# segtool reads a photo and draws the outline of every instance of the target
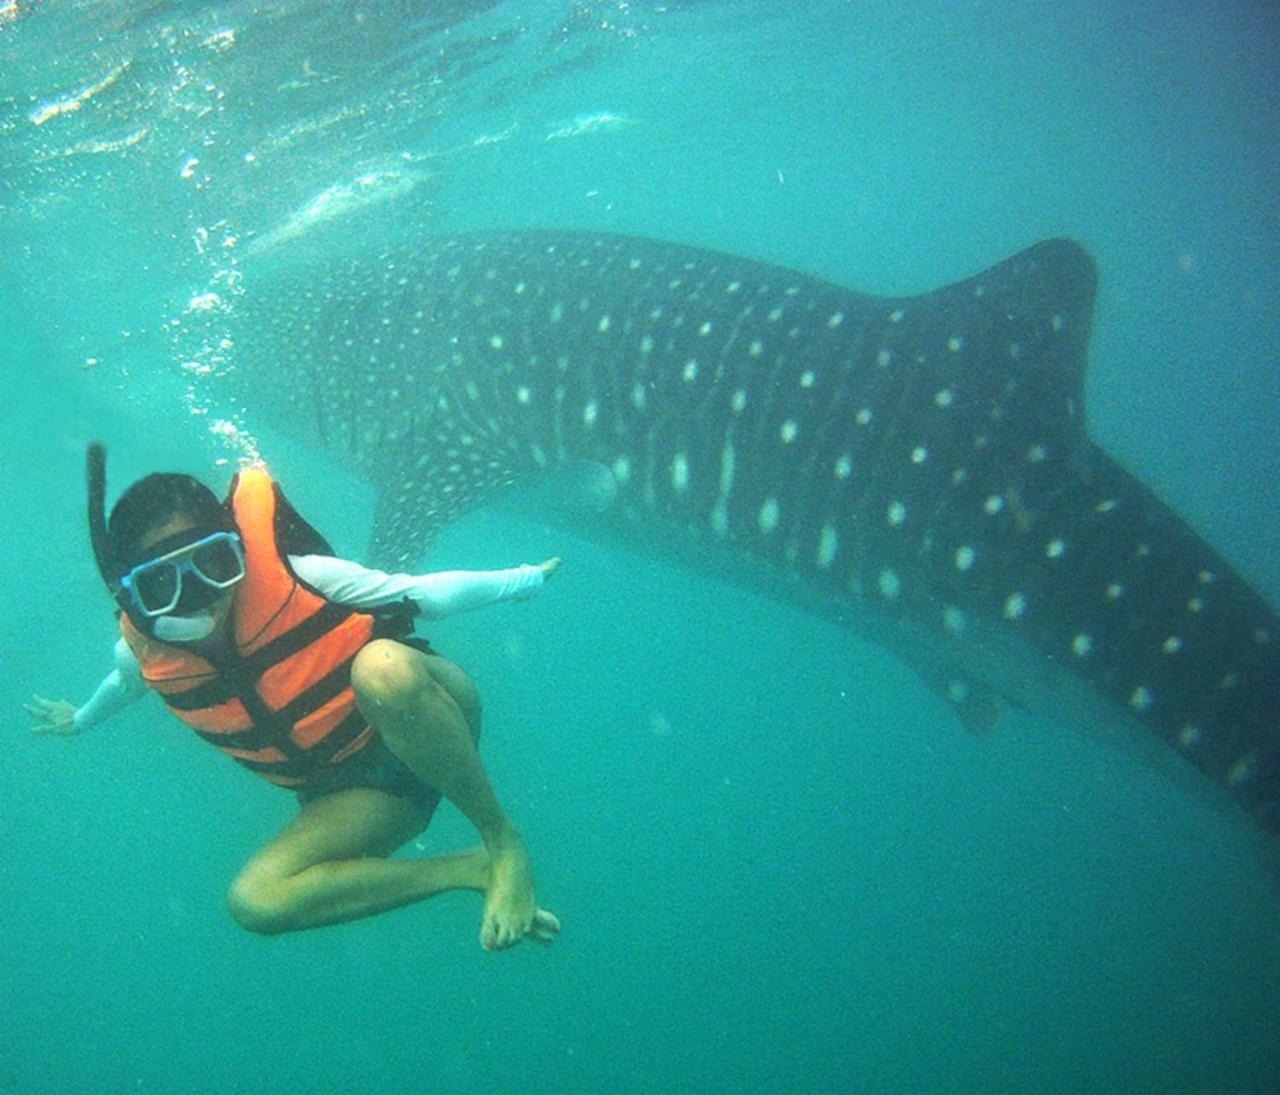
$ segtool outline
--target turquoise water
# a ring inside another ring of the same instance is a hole
[[[872,644],[779,604],[502,509],[476,512],[447,531],[426,565],[488,567],[563,554],[567,566],[538,600],[441,622],[431,637],[473,673],[487,701],[486,764],[534,855],[540,898],[566,925],[556,948],[489,955],[477,946],[479,902],[462,894],[345,927],[269,941],[242,933],[225,914],[221,895],[243,861],[291,815],[291,800],[228,764],[146,702],[80,739],[31,738],[19,707],[31,690],[82,700],[108,668],[114,626],[83,535],[83,444],[96,436],[111,445],[114,490],[155,467],[190,471],[221,487],[246,444],[259,448],[301,509],[352,558],[363,552],[374,499],[348,472],[229,402],[218,376],[235,355],[192,301],[214,291],[233,304],[255,240],[304,251],[353,234],[375,242],[475,227],[566,227],[632,232],[746,254],[874,292],[918,292],[975,272],[1042,237],[1067,234],[1090,248],[1103,276],[1087,390],[1091,435],[1174,504],[1272,600],[1280,601],[1275,299],[1280,298],[1280,22],[1261,5],[1026,3],[669,3],[103,5],[0,3],[0,367],[3,433],[4,706],[11,714],[1,774],[0,1092],[76,1092],[1273,1091],[1280,1075],[1280,891],[1249,826],[1190,779],[1125,744],[1126,731],[1013,714],[991,740],[970,739],[907,669]],[[472,839],[457,814],[444,810],[423,841],[434,852]]]

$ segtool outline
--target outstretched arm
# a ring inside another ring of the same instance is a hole
[[[470,609],[513,599],[526,599],[534,595],[561,564],[560,557],[555,557],[538,564],[493,571],[448,571],[423,575],[389,574],[338,558],[311,555],[290,557],[290,563],[299,577],[331,600],[360,609],[372,609],[411,600],[425,618],[436,619]]]
[[[78,734],[107,719],[142,695],[146,690],[139,666],[127,644],[120,640],[115,649],[116,668],[101,681],[90,700],[78,708],[68,701],[47,699],[36,694],[24,708],[37,721],[32,728],[36,734],[69,735]]]

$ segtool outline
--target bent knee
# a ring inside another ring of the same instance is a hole
[[[262,935],[277,935],[290,930],[290,924],[283,904],[273,892],[271,887],[242,876],[233,883],[226,896],[227,908],[233,920],[245,930]]]
[[[437,656],[431,659],[430,673],[435,680],[450,696],[461,710],[464,716],[475,732],[478,733],[482,715],[482,701],[478,690],[470,676],[458,665]]]
[[[414,702],[437,687],[427,672],[418,664],[413,651],[392,640],[376,639],[363,646],[352,663],[351,676],[352,686],[362,706],[369,704],[380,707]]]

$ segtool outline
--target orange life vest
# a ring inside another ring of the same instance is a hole
[[[377,635],[403,632],[403,627],[335,603],[300,582],[289,567],[276,535],[277,489],[265,469],[244,469],[232,487],[231,505],[245,555],[245,576],[234,589],[230,623],[234,638],[234,651],[215,662],[180,646],[147,637],[122,613],[119,620],[123,636],[139,660],[146,685],[160,693],[175,716],[234,759],[275,784],[294,788],[307,782],[318,768],[344,760],[368,744],[374,732],[358,712],[349,677],[356,652]]]

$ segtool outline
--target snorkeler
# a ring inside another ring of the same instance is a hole
[[[375,915],[456,888],[485,893],[480,943],[493,951],[530,939],[548,945],[561,930],[556,916],[536,904],[532,870],[520,836],[507,817],[479,760],[480,700],[467,673],[409,634],[415,614],[434,619],[476,606],[532,596],[558,567],[560,559],[493,572],[456,571],[416,576],[384,574],[335,557],[326,542],[295,512],[264,468],[244,468],[233,481],[225,504],[198,480],[178,474],[151,474],[128,487],[105,520],[105,450],[94,444],[88,452],[89,526],[98,567],[120,610],[114,669],[83,707],[36,696],[26,709],[37,719],[35,733],[77,734],[101,722],[150,689],[159,693],[175,716],[248,769],[297,794],[302,809],[242,870],[227,895],[231,915],[248,930],[275,935]],[[443,795],[479,830],[482,845],[438,858],[390,859],[391,853],[424,830]]]

